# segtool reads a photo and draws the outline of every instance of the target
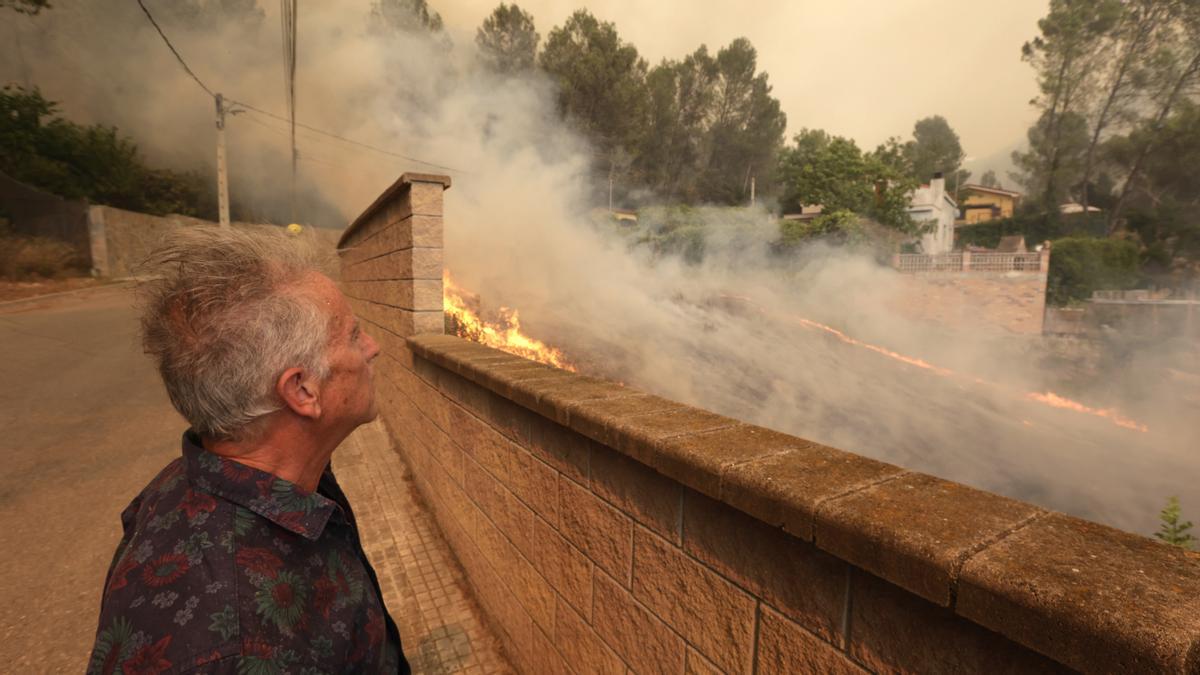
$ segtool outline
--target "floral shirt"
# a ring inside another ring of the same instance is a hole
[[[121,514],[124,531],[105,582],[97,635],[87,673],[134,675],[165,673],[409,673],[396,627],[386,611],[377,578],[362,549],[351,507],[327,466],[315,493],[275,476],[205,451],[191,431],[183,435],[183,456],[169,464]]]

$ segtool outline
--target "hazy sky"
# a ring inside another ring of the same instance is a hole
[[[705,0],[520,0],[518,4],[532,13],[542,37],[582,5],[601,19],[614,22],[621,36],[634,44],[652,65],[663,58],[679,58],[705,43],[713,51],[740,36],[748,37],[758,50],[760,68],[766,71],[788,117],[789,135],[807,126],[854,138],[868,150],[892,134],[908,137],[917,118],[942,113],[960,135],[965,151],[979,163],[987,163],[1021,140],[1034,117],[1027,102],[1036,94],[1033,70],[1020,60],[1020,46],[1037,33],[1036,21],[1046,13],[1047,0],[1013,0],[1001,3],[951,3],[935,0],[847,0],[820,3],[810,0]],[[473,31],[499,0],[429,0],[452,31]]]

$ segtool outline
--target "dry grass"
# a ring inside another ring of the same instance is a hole
[[[78,276],[86,273],[86,262],[77,250],[65,242],[47,238],[19,235],[0,229],[0,279],[12,281],[22,281],[42,279],[55,279],[71,276]]]

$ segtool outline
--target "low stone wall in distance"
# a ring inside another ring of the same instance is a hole
[[[361,319],[384,347],[375,369],[381,415],[466,574],[474,593],[514,664],[523,672],[803,673],[926,672],[1200,672],[1200,556],[1100,525],[755,426],[598,379],[572,374],[440,333],[441,192],[450,182],[440,176],[404,175],[341,236],[343,285]]]
[[[119,278],[134,276],[138,273],[137,268],[164,235],[176,229],[195,227],[218,227],[216,222],[180,215],[157,216],[100,205],[88,207],[87,217],[93,272],[95,276]],[[332,251],[337,237],[336,231],[318,228],[311,228],[321,245]],[[275,228],[279,226],[239,222],[232,222],[231,226],[239,228]]]
[[[898,270],[892,292],[893,304],[900,313],[911,318],[938,323],[959,330],[1034,335],[1042,333],[1050,250],[1046,249],[1039,253],[1025,254],[948,254],[941,256],[898,256],[894,265]],[[931,260],[933,264],[919,265],[909,259]]]

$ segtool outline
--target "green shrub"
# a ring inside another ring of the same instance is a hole
[[[1047,302],[1059,306],[1085,300],[1096,290],[1122,290],[1135,287],[1139,279],[1140,256],[1138,247],[1131,241],[1083,237],[1070,237],[1056,240],[1052,244],[1047,290]]]
[[[1061,215],[1057,213],[1019,213],[1013,217],[995,220],[973,225],[958,227],[955,232],[956,246],[963,247],[969,245],[995,248],[1003,236],[1022,235],[1030,246],[1046,241],[1071,237],[1103,237],[1107,234],[1103,213]]]

